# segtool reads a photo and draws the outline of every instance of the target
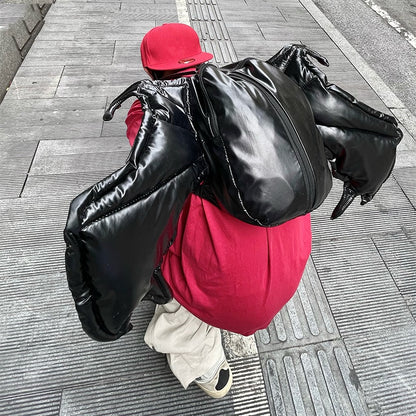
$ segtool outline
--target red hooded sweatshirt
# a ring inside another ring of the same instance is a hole
[[[279,226],[268,228],[247,224],[235,218],[204,199],[192,194],[187,200],[180,216],[176,239],[164,257],[161,269],[175,299],[188,310],[204,322],[216,327],[245,335],[249,335],[260,329],[266,328],[272,319],[293,295],[297,288],[311,250],[311,228],[309,215],[296,218]],[[133,146],[143,115],[140,102],[136,101],[132,106],[126,119],[128,140]]]

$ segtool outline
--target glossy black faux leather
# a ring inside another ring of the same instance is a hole
[[[333,176],[345,182],[343,194],[332,215],[332,219],[339,217],[353,201],[356,196],[361,196],[361,205],[365,204],[371,200],[391,173],[396,159],[396,148],[402,137],[402,133],[395,118],[376,110],[357,100],[350,94],[334,84],[329,83],[325,74],[313,64],[310,58],[314,58],[323,65],[328,66],[328,61],[318,53],[308,48],[304,45],[287,45],[268,61],[281,70],[301,87],[311,106],[318,129],[324,142],[328,158],[331,162]]]
[[[107,121],[125,99],[132,95],[140,99],[145,112],[141,127],[126,165],[81,194],[72,202],[64,235],[67,244],[66,263],[68,281],[83,328],[88,335],[97,340],[104,341],[117,339],[131,329],[130,316],[139,301],[146,298],[162,303],[169,300],[170,294],[158,267],[166,250],[173,241],[182,206],[190,193],[204,187],[209,189],[209,195],[236,216],[259,225],[274,225],[311,211],[323,201],[331,185],[331,177],[309,105],[299,87],[272,65],[253,59],[238,63],[238,67],[221,70],[207,66],[198,78],[184,78],[168,81],[140,81],[134,84],[112,102],[104,117]],[[211,119],[205,116],[199,82],[203,82],[212,100],[217,93],[216,120],[221,124],[222,136],[209,135]],[[279,101],[279,113],[271,113],[273,94]],[[223,146],[216,147],[220,140],[227,143],[226,155]],[[255,77],[262,87],[247,81]],[[297,138],[287,138],[290,128]],[[237,77],[236,72],[245,74],[246,80]],[[309,174],[300,163],[308,163]],[[263,87],[270,96],[265,97]]]
[[[253,58],[249,58],[221,69],[209,64],[203,65],[198,72],[196,79],[197,94],[204,117],[195,116],[198,133],[203,143],[210,169],[209,181],[220,204],[235,217],[248,223],[263,226],[275,226],[316,209],[323,201],[331,188],[332,183],[321,137],[317,131],[310,105],[299,86],[270,64]]]
[[[64,237],[67,244],[66,255],[66,267],[68,281],[84,331],[92,338],[101,341],[116,340],[131,329],[130,315],[143,297],[155,290],[151,280],[159,277],[153,272],[161,262],[164,253],[173,240],[179,215],[186,199],[203,177],[205,165],[201,151],[186,113],[186,92],[189,84],[180,79],[164,84],[163,95],[159,93],[157,85],[144,80],[137,89],[145,110],[142,124],[126,165],[81,194],[71,204]],[[165,301],[169,299],[169,294],[165,294]]]
[[[288,47],[270,61],[292,77],[296,84],[275,72],[276,79],[270,79],[270,70],[257,60],[246,60],[217,72],[211,67],[206,67],[205,78],[150,82],[145,80],[132,85],[112,103],[103,117],[108,121],[117,107],[130,95],[140,98],[146,113],[126,165],[75,198],[71,204],[64,236],[67,244],[66,257],[67,278],[83,328],[90,337],[102,341],[115,340],[131,329],[130,316],[140,300],[147,298],[162,303],[169,300],[170,294],[158,267],[166,250],[174,239],[178,218],[184,203],[189,194],[207,187],[210,199],[219,200],[231,211],[250,207],[263,225],[271,220],[270,209],[275,209],[288,196],[280,188],[268,189],[267,180],[271,177],[271,183],[287,185],[296,194],[287,207],[298,208],[297,201],[319,204],[326,194],[330,181],[322,153],[322,137],[335,175],[345,181],[345,194],[338,209],[342,213],[359,191],[364,199],[374,194],[390,172],[395,158],[395,148],[402,135],[394,119],[357,102],[345,92],[327,83],[324,75],[305,59],[304,51],[298,47]],[[289,127],[280,120],[270,120],[265,113],[270,103],[262,98],[258,85],[241,87],[243,94],[259,100],[260,106],[245,107],[249,104],[234,94],[241,78],[230,76],[236,70],[249,76],[255,74],[265,89],[274,91],[293,115],[291,122],[302,136],[313,138],[312,142],[303,142],[306,151],[317,160],[316,177],[324,186],[308,200],[300,189],[305,183],[303,172],[284,134]],[[221,121],[223,137],[235,137],[224,152],[224,146],[207,122],[210,118],[200,90],[201,79],[211,91],[210,99],[219,98],[227,100],[229,105],[215,105],[215,118]],[[222,89],[208,86],[215,75],[229,91],[229,99]],[[275,147],[269,136],[266,140],[262,131],[274,130],[279,148]],[[267,203],[269,197],[277,204],[265,209],[266,215],[256,208]],[[321,136],[317,135],[315,125],[310,125],[311,116],[311,105]],[[288,172],[295,183],[285,184],[283,179]],[[244,189],[241,206],[236,189]],[[237,188],[228,179],[233,177],[239,181]],[[194,123],[198,123],[200,137],[196,137]],[[305,91],[309,104],[300,92],[299,85]],[[226,160],[229,153],[234,159],[230,165]],[[234,176],[226,177],[231,167]],[[279,154],[289,159],[275,159]],[[247,131],[253,136],[244,138]]]

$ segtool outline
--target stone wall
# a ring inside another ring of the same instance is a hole
[[[21,63],[38,33],[43,25],[44,18],[47,12],[50,7],[50,3],[38,4],[32,4],[13,2],[9,2],[5,3],[0,1],[0,102],[2,101],[13,78]]]

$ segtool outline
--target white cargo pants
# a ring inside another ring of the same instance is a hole
[[[156,305],[155,312],[145,334],[144,340],[149,347],[161,353],[166,354],[168,363],[173,373],[185,389],[197,378],[208,373],[225,358],[221,340],[221,334],[220,329],[211,326],[203,322],[174,300],[162,305]]]

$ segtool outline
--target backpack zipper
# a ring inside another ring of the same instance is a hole
[[[206,118],[208,122],[209,128],[214,139],[220,135],[219,132],[217,117],[208,93],[205,86],[202,75],[204,69],[210,65],[205,63],[198,72],[199,84],[205,97],[205,100],[208,105],[209,115],[207,118],[200,103],[199,105],[203,114]]]
[[[266,88],[260,83],[246,74],[238,72],[233,72],[232,76],[242,79],[245,79],[256,86],[264,92],[267,99],[271,106],[284,122],[290,141],[300,163],[300,165],[306,179],[307,200],[309,209],[313,207],[311,199],[312,195],[315,195],[316,191],[316,179],[312,164],[297,130],[291,118],[277,97],[275,96]],[[274,101],[276,101],[279,105],[279,107],[275,106]],[[212,110],[212,104],[209,109]]]

